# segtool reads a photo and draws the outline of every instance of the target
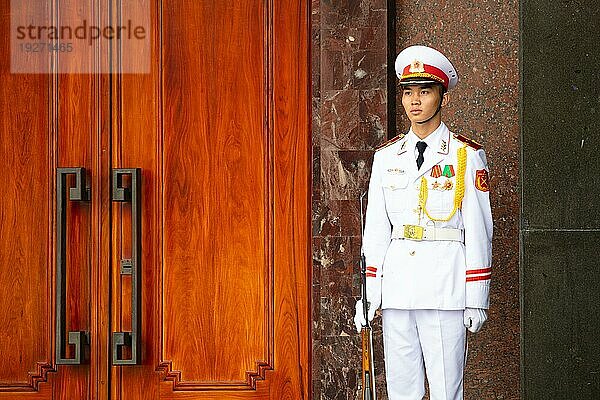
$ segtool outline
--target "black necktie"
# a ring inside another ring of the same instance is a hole
[[[427,143],[423,141],[417,141],[416,145],[418,152],[418,156],[416,160],[418,169],[421,167],[424,161],[424,157],[423,155],[425,150],[427,146]]]

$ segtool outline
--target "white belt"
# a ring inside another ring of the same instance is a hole
[[[437,228],[428,226],[410,225],[402,225],[393,228],[392,235],[392,239],[404,239],[420,241],[422,240],[433,241],[452,241],[463,242],[464,240],[463,230],[455,228]]]

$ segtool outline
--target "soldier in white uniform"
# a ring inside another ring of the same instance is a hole
[[[400,53],[396,59],[395,68],[403,90],[402,103],[411,124],[410,130],[381,145],[375,153],[369,187],[363,247],[367,268],[367,298],[369,302],[368,319],[372,319],[380,305],[382,310],[387,389],[390,400],[422,400],[426,369],[431,400],[463,400],[466,329],[477,333],[487,318],[491,269],[492,216],[490,211],[488,169],[485,154],[480,145],[458,134],[450,132],[441,119],[441,111],[448,102],[448,93],[458,82],[457,72],[448,59],[438,51],[424,46],[411,46]],[[364,320],[361,300],[356,303],[355,322],[359,331]]]

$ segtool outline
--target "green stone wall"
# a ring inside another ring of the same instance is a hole
[[[521,0],[522,166],[521,262],[522,398],[527,400],[548,399],[600,399],[600,45],[600,6],[597,1],[561,1]]]

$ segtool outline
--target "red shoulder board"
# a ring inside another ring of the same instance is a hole
[[[462,135],[456,133],[452,136],[456,139],[466,144],[476,150],[480,150],[483,146],[473,140],[466,137]]]
[[[395,137],[385,142],[384,142],[375,148],[375,151],[378,151],[400,140],[405,137],[405,134],[403,132]]]

